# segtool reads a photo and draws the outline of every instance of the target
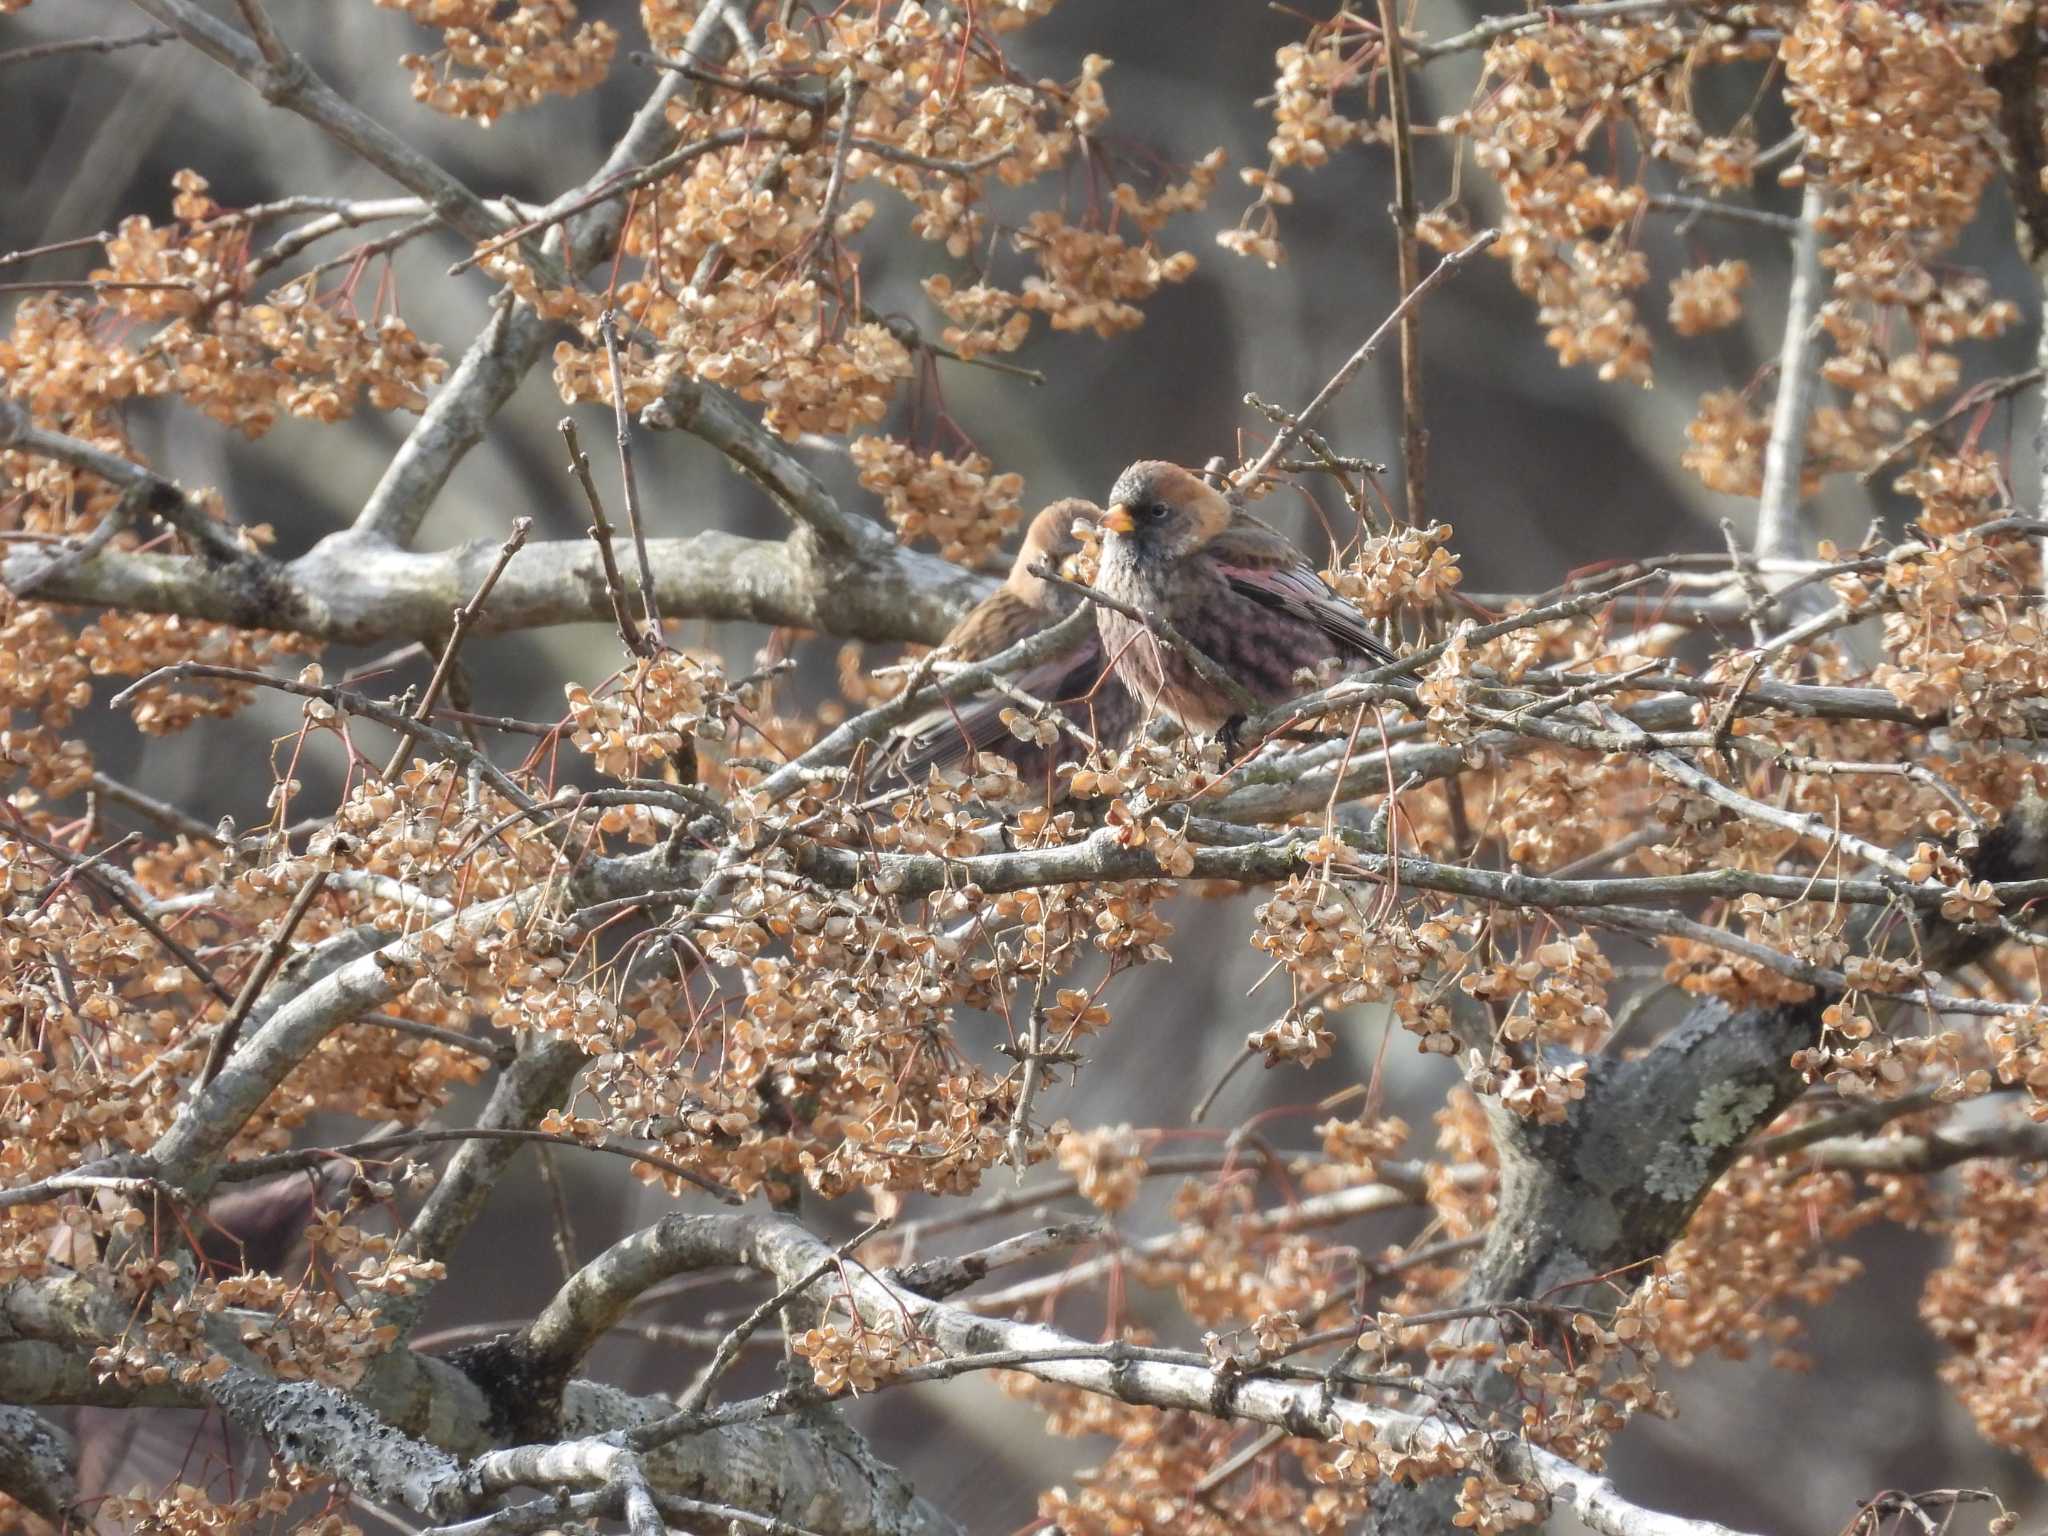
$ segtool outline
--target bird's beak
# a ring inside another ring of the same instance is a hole
[[[1135,526],[1129,507],[1123,503],[1116,503],[1109,507],[1099,519],[1099,526],[1111,532],[1127,535],[1133,532]]]

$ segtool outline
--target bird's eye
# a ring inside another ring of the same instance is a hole
[[[1151,521],[1156,523],[1164,521],[1170,514],[1171,508],[1163,502],[1154,502],[1145,508],[1145,516]]]

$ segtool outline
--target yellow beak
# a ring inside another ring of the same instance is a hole
[[[1130,509],[1126,504],[1118,503],[1108,508],[1099,521],[1099,526],[1109,531],[1119,534],[1131,534],[1135,526]]]

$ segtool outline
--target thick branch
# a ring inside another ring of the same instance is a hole
[[[1756,547],[1759,557],[1789,559],[1805,554],[1800,518],[1807,429],[1818,385],[1817,314],[1826,284],[1820,261],[1820,220],[1825,211],[1825,193],[1820,176],[1809,177],[1803,197],[1779,361],[1778,387],[1766,449],[1763,490],[1759,506]]]
[[[475,590],[495,556],[497,541],[481,540],[433,553],[415,553],[353,531],[330,536],[292,562],[264,566],[260,582],[195,558],[109,551],[39,586],[39,601],[148,613],[170,613],[366,646],[442,632],[450,612]],[[739,620],[875,640],[936,641],[992,583],[939,559],[892,545],[854,563],[829,563],[804,544],[707,532],[648,543],[660,610],[668,616]],[[568,623],[609,622],[613,616],[597,551],[587,539],[530,544],[508,565],[477,631],[514,631]],[[31,551],[0,562],[0,582],[34,569],[44,558]]]
[[[54,1525],[65,1526],[79,1497],[69,1437],[30,1410],[0,1403],[0,1492]]]
[[[437,1503],[447,1490],[463,1512],[475,1505],[462,1469],[447,1458],[473,1458],[492,1449],[491,1405],[472,1380],[446,1361],[395,1348],[378,1360],[370,1376],[347,1396],[274,1384],[247,1370],[232,1383],[227,1404],[239,1420],[260,1428],[275,1423],[310,1464],[351,1474],[357,1466],[396,1479],[391,1485],[359,1484],[369,1496],[403,1504],[422,1494]],[[822,1410],[792,1418],[712,1428],[644,1455],[643,1463],[655,1491],[758,1513],[830,1536],[959,1536],[958,1528],[922,1500],[837,1417]],[[208,1393],[198,1385],[107,1377],[93,1368],[93,1348],[125,1337],[132,1307],[76,1275],[0,1285],[0,1393],[17,1403],[95,1403],[111,1407],[208,1406]],[[563,1433],[575,1438],[620,1435],[668,1414],[671,1405],[660,1397],[639,1397],[579,1379],[562,1393]],[[218,1320],[229,1344],[241,1326],[262,1326],[256,1313],[229,1311]]]
[[[832,1249],[788,1217],[766,1215],[669,1219],[664,1225],[689,1222],[701,1253],[717,1249],[789,1286],[822,1271],[816,1289],[853,1306],[869,1326],[900,1330],[907,1320],[947,1357],[969,1357],[1122,1402],[1280,1427],[1292,1435],[1336,1439],[1350,1426],[1376,1442],[1405,1450],[1468,1443],[1456,1422],[1442,1415],[1423,1418],[1332,1395],[1320,1381],[1282,1380],[1255,1372],[1237,1376],[1163,1352],[1081,1342],[1047,1326],[988,1319],[895,1286],[863,1266],[832,1266]],[[1516,1440],[1488,1447],[1514,1473],[1529,1477],[1598,1532],[1611,1536],[1729,1536],[1723,1526],[1661,1514],[1623,1501],[1606,1480]],[[643,1449],[660,1443],[669,1426],[655,1425],[627,1438],[627,1448]]]

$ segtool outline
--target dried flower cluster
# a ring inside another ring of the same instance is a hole
[[[900,440],[863,435],[849,445],[862,485],[882,499],[884,512],[904,541],[931,540],[942,557],[971,566],[985,566],[1021,515],[1022,478],[1014,474],[992,475],[990,461],[976,453],[955,460],[934,452],[924,456]]]
[[[577,25],[577,0],[523,0],[508,12],[493,0],[375,0],[380,6],[404,11],[415,22],[442,32],[442,46],[432,54],[405,54],[399,63],[411,72],[413,98],[443,113],[490,125],[499,115],[593,88],[604,80],[617,44],[616,31],[603,21]]]
[[[2039,116],[2043,87],[2013,64],[2021,29],[2036,22],[2031,0],[1982,5],[1784,4],[1763,1],[1703,8],[1677,6],[1504,29],[1490,45],[1472,105],[1440,122],[1497,187],[1505,208],[1493,252],[1532,301],[1561,364],[1594,366],[1603,378],[1649,383],[1657,341],[1639,298],[1667,254],[1654,233],[1658,219],[1704,220],[1669,279],[1669,326],[1681,338],[1726,328],[1740,318],[1749,260],[1700,258],[1751,213],[1744,197],[1772,184],[1816,185],[1827,291],[1816,320],[1831,350],[1818,369],[1837,394],[1820,402],[1806,428],[1804,491],[1826,473],[1866,467],[1920,417],[1935,415],[1963,386],[1963,343],[1994,339],[2018,321],[2020,306],[1980,276],[1941,265],[2002,174],[2004,124]],[[1275,264],[1281,257],[1279,211],[1294,199],[1283,171],[1321,166],[1350,145],[1378,155],[1396,141],[1372,96],[1386,72],[1378,25],[1346,8],[1276,54],[1270,167],[1242,173],[1259,196],[1221,244]],[[1705,394],[1683,460],[1713,490],[1756,495],[1769,409],[1754,387]],[[1755,105],[1726,123],[1703,112],[1719,73],[1751,81],[1760,62],[1782,71],[1796,138],[1768,149],[1758,143]],[[1453,202],[1421,214],[1415,233],[1444,252],[1466,244],[1471,226]]]
[[[1084,162],[1095,175],[1110,156],[1098,140],[1110,116],[1102,79],[1110,61],[1089,55],[1073,83],[1027,82],[1008,67],[994,38],[963,50],[923,6],[844,7],[816,26],[769,24],[746,74],[773,95],[734,90],[671,112],[681,143],[704,148],[670,176],[637,191],[624,251],[638,263],[622,272],[611,300],[648,341],[628,356],[628,395],[642,403],[678,370],[764,404],[767,424],[781,434],[849,434],[879,422],[913,373],[910,349],[934,346],[966,358],[1016,349],[1039,314],[1055,329],[1114,336],[1141,323],[1141,302],[1194,270],[1191,254],[1160,251],[1153,238],[1173,215],[1202,207],[1222,163],[1219,151],[1153,189],[1119,180],[1082,214],[1042,207],[1011,227],[996,223],[982,205],[991,187],[1030,188]],[[864,189],[892,191],[910,207],[912,231],[967,266],[925,276],[924,291],[943,318],[939,342],[927,344],[913,326],[881,317],[861,299],[861,236],[877,208]],[[603,352],[589,341],[558,348],[555,375],[566,400],[609,398],[609,372]],[[537,290],[530,271],[504,251],[489,266],[552,311],[580,320],[589,339],[601,304],[595,295]],[[978,553],[1008,525],[1000,521],[956,547]],[[1042,6],[1003,12],[1011,27],[1032,19]],[[1005,245],[1029,270],[994,259]]]

